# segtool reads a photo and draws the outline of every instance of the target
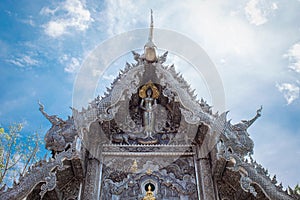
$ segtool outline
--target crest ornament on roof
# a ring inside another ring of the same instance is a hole
[[[153,12],[151,8],[151,20],[149,34],[148,41],[144,47],[144,51],[145,59],[149,62],[153,62],[157,60],[156,51],[156,46],[153,42]]]

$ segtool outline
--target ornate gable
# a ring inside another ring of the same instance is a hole
[[[151,15],[151,24],[149,38],[142,54],[132,52],[136,63],[126,64],[103,97],[98,96],[85,108],[80,111],[73,109],[72,116],[65,120],[47,114],[40,103],[40,111],[51,122],[52,126],[45,136],[46,146],[53,154],[53,159],[37,162],[26,175],[19,180],[13,187],[6,190],[2,188],[0,192],[0,199],[55,199],[153,199],[171,200],[188,199],[222,200],[231,199],[251,200],[258,199],[286,200],[300,199],[298,194],[290,194],[282,190],[282,185],[277,183],[276,178],[270,178],[267,171],[252,159],[253,143],[247,130],[261,115],[262,108],[258,109],[256,115],[250,120],[243,120],[237,124],[232,124],[227,118],[227,113],[213,114],[210,106],[203,100],[198,101],[188,83],[180,74],[176,72],[174,66],[166,66],[167,52],[160,56],[156,54],[156,47],[152,40],[153,36],[153,23]]]

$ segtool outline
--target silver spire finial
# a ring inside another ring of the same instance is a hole
[[[150,26],[149,39],[148,37],[149,43],[151,41],[152,43],[153,37],[153,13],[152,9],[150,9],[151,11],[151,21]]]
[[[153,12],[151,8],[151,20],[149,34],[148,41],[145,45],[144,47],[144,51],[145,59],[150,62],[153,62],[157,60],[155,48],[156,48],[155,44],[153,42]]]

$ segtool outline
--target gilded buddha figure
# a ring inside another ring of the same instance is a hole
[[[150,183],[148,186],[148,191],[146,192],[146,196],[141,200],[156,200],[156,198],[155,198],[151,189],[152,189]]]
[[[154,112],[157,106],[157,102],[156,99],[158,98],[159,94],[157,87],[151,82],[149,82],[143,86],[139,91],[139,95],[142,99],[140,105],[140,107],[143,111],[143,124],[145,136],[145,138],[149,138],[154,139],[153,136],[155,132],[155,114]]]

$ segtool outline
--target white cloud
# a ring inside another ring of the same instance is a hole
[[[31,57],[27,55],[23,55],[20,57],[7,60],[9,62],[19,67],[34,66],[38,65],[38,60],[34,59]]]
[[[58,7],[54,9],[50,9],[49,7],[43,7],[41,11],[40,10],[40,14],[45,15],[54,15],[55,13],[58,9]]]
[[[137,14],[138,13],[143,9],[138,9],[138,2],[128,1],[117,0],[115,1],[107,1],[106,19],[108,23],[106,23],[110,26],[108,27],[107,32],[111,36],[116,34],[119,33],[130,30],[132,26],[136,24],[137,20],[133,17],[132,16]],[[126,9],[123,8],[126,7]],[[147,16],[149,15],[144,15]]]
[[[67,0],[64,2],[59,4],[59,6],[53,9],[46,7],[43,8],[40,13],[43,15],[51,15],[51,19],[48,23],[44,24],[44,30],[46,34],[50,36],[55,38],[63,35],[74,29],[78,31],[84,31],[89,28],[90,23],[94,21],[88,9],[86,9],[85,3],[79,0]]]
[[[112,82],[115,78],[115,75],[109,74],[110,75],[106,74],[105,74],[101,77],[105,80],[107,80]]]
[[[72,59],[71,57],[70,63],[63,69],[67,72],[70,73],[74,73],[78,71],[80,67],[80,63],[78,59],[73,57]]]
[[[298,86],[299,82],[298,80],[295,84],[288,83],[276,84],[276,86],[280,92],[282,92],[287,102],[287,104],[291,104],[294,101],[299,98],[300,91],[300,87]],[[290,63],[288,67],[298,73],[300,73],[300,41],[299,43],[295,43],[288,51],[288,53],[283,55],[283,56],[288,58]]]
[[[276,84],[276,86],[280,92],[282,92],[287,102],[287,104],[290,104],[298,98],[299,98],[299,92],[300,88],[297,85],[288,83],[284,83],[280,84]]]
[[[99,76],[103,73],[102,72],[101,70],[93,69],[92,72],[92,76]]]
[[[46,25],[45,29],[45,33],[50,36],[56,38],[54,37],[58,37],[64,34],[65,34],[67,25],[63,22],[51,21]]]
[[[288,50],[288,53],[284,55],[284,57],[288,57],[291,63],[292,63],[289,67],[295,71],[299,73],[300,73],[300,42],[295,44]]]
[[[37,26],[36,25],[31,16],[29,19],[24,19],[20,21],[22,22],[29,25],[33,27]]]
[[[61,64],[65,65],[64,71],[68,73],[77,73],[81,65],[80,60],[77,58],[68,56],[67,54],[64,54],[59,60]]]
[[[275,3],[268,0],[250,0],[247,4],[245,8],[245,12],[248,19],[250,23],[258,26],[264,24],[268,21],[268,18],[273,12],[274,11],[278,9],[278,5]]]

